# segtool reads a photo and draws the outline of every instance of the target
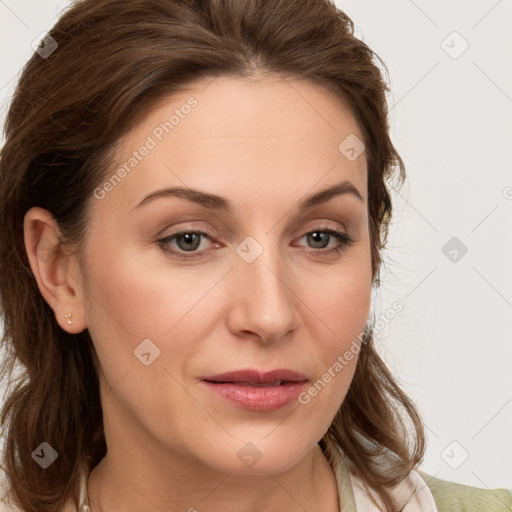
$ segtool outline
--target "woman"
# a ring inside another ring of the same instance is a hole
[[[392,208],[386,181],[405,179],[405,169],[389,137],[384,84],[370,48],[353,36],[353,22],[326,0],[83,0],[64,14],[24,69],[7,117],[6,140],[0,161],[1,285],[7,359],[4,368],[12,382],[2,415],[6,440],[4,464],[9,491],[5,507],[25,511],[110,511],[389,510],[507,510],[512,504],[508,490],[487,491],[442,481],[417,471],[425,450],[423,427],[415,406],[401,390],[375,351],[369,318],[372,286],[379,286],[380,251],[385,244]],[[24,368],[18,383],[11,373],[17,361]]]

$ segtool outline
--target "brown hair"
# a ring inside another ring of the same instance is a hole
[[[64,13],[49,33],[59,46],[49,55],[35,53],[25,66],[8,112],[5,128],[5,143],[0,156],[0,305],[4,321],[3,341],[5,356],[2,372],[10,386],[0,420],[7,434],[3,463],[19,507],[29,512],[58,511],[69,497],[76,496],[80,465],[92,469],[106,454],[98,376],[99,363],[88,331],[73,335],[60,328],[49,305],[43,299],[29,265],[23,238],[23,215],[34,205],[50,210],[62,231],[62,243],[80,249],[87,227],[88,205],[94,190],[108,171],[118,141],[157,101],[199,79],[224,75],[251,77],[256,70],[311,81],[329,90],[349,106],[364,135],[368,165],[368,206],[373,284],[380,286],[381,249],[385,247],[392,206],[386,182],[395,179],[397,184],[405,182],[405,166],[390,140],[386,94],[389,90],[376,63],[377,55],[355,36],[353,21],[328,0],[81,0]],[[334,445],[341,447],[356,473],[379,493],[389,511],[395,509],[386,488],[396,484],[422,461],[425,447],[424,431],[416,407],[402,391],[373,347],[373,326],[367,331],[350,389],[333,422],[319,444],[328,457]],[[59,462],[42,471],[30,454],[44,440],[59,453]],[[394,454],[392,466],[386,468],[379,462],[386,453]],[[15,379],[12,372],[18,363],[21,371]]]

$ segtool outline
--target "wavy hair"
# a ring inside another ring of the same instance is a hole
[[[93,192],[108,174],[119,139],[159,101],[199,79],[220,76],[252,77],[256,72],[274,73],[286,78],[309,80],[329,91],[350,108],[364,136],[368,166],[368,209],[373,285],[380,286],[381,250],[385,248],[392,208],[388,186],[393,181],[400,186],[405,180],[405,167],[390,139],[386,96],[389,91],[378,64],[388,73],[386,66],[366,44],[354,36],[354,22],[330,0],[79,0],[66,10],[49,33],[48,44],[33,55],[23,69],[8,110],[4,128],[5,140],[0,156],[0,308],[4,325],[2,375],[8,386],[0,420],[6,443],[2,461],[19,507],[28,512],[56,512],[70,497],[76,500],[80,466],[92,469],[106,454],[98,375],[99,363],[89,333],[69,334],[60,328],[49,305],[43,299],[29,265],[23,238],[24,213],[35,205],[52,213],[62,231],[61,243],[76,247],[79,255],[87,228],[89,205]],[[389,511],[397,509],[388,491],[422,462],[425,448],[424,427],[414,404],[400,388],[374,347],[373,326],[367,330],[351,386],[331,425],[319,443],[328,458],[336,446],[340,447],[357,475],[377,491]],[[31,458],[32,451],[45,439],[59,453],[59,463],[42,470]],[[380,463],[384,454],[393,454],[393,464],[386,466]]]

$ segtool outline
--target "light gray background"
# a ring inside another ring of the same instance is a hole
[[[512,0],[453,1],[371,0],[336,1],[355,22],[357,35],[382,57],[390,72],[391,135],[408,171],[408,184],[394,193],[394,219],[382,274],[383,285],[373,298],[377,319],[398,299],[405,309],[378,331],[378,347],[404,388],[420,408],[427,427],[428,450],[422,469],[438,477],[483,488],[512,487],[512,374],[510,370],[512,359],[512,175],[511,171],[512,115]],[[51,27],[67,1],[35,0],[0,0],[0,114],[2,121],[20,69],[32,53],[31,42]],[[447,257],[441,249],[455,236],[457,246],[448,246]],[[462,256],[461,244],[468,248]]]

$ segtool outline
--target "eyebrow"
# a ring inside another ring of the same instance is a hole
[[[207,208],[226,212],[227,213],[232,213],[234,209],[230,201],[224,197],[213,194],[203,192],[196,189],[180,187],[172,187],[158,190],[150,193],[143,198],[141,202],[132,209],[133,210],[142,206],[156,199],[166,197],[176,197],[188,200]],[[364,202],[362,195],[354,185],[348,181],[343,181],[311,195],[299,202],[297,210],[301,211],[326,202],[337,196],[348,194],[358,198],[362,202]]]

